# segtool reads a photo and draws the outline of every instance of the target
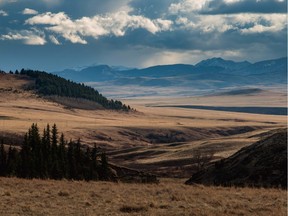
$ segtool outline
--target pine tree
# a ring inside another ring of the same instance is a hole
[[[20,153],[19,167],[18,176],[24,178],[29,178],[30,176],[30,168],[31,152],[29,143],[28,138],[28,133],[26,133],[24,137],[24,141],[22,145],[22,147]]]
[[[67,176],[67,157],[66,157],[67,155],[65,145],[66,143],[63,132],[60,137],[60,139],[58,151],[58,156],[59,164],[60,174],[61,178],[66,178]]]
[[[76,179],[76,164],[75,155],[74,144],[71,140],[68,145],[67,155],[68,161],[68,178],[71,179]]]
[[[7,158],[7,155],[4,148],[4,142],[5,141],[1,140],[0,153],[0,176],[6,176],[6,172],[7,166],[6,162]]]
[[[84,157],[83,169],[84,179],[87,181],[92,180],[92,173],[89,171],[91,171],[90,167],[91,161],[91,152],[89,147],[87,147],[86,150]]]
[[[101,180],[107,180],[109,179],[108,172],[109,168],[108,167],[108,162],[107,157],[105,152],[102,152],[101,155],[101,170],[100,168],[101,173],[100,174]]]
[[[51,166],[51,171],[50,176],[54,179],[59,179],[61,177],[60,173],[59,160],[57,156],[58,156],[58,145],[57,147],[58,141],[58,130],[56,125],[55,123],[52,127],[52,131],[51,144]]]
[[[32,171],[32,175],[31,177],[39,178],[43,178],[44,177],[43,166],[44,168],[43,149],[43,144],[41,141],[39,130],[37,124],[33,124],[31,128],[32,133],[30,138],[31,142],[32,157],[32,162],[33,166],[31,167]]]
[[[59,179],[63,178],[79,180],[109,180],[109,168],[106,154],[103,152],[101,155],[101,167],[97,162],[97,158],[98,152],[95,144],[92,150],[88,147],[85,152],[81,147],[81,143],[80,139],[75,143],[71,141],[68,145],[68,149],[66,149],[66,142],[63,133],[61,135],[58,143],[58,133],[56,125],[54,123],[50,136],[50,130],[49,125],[44,129],[42,137],[40,138],[39,130],[37,124],[33,124],[25,135],[22,147],[19,153],[16,149],[11,146],[9,148],[8,155],[5,151],[3,141],[0,146],[0,176],[16,176],[24,178],[39,178],[44,179],[46,178]]]
[[[95,143],[91,153],[90,171],[91,179],[96,180],[98,180],[99,176],[98,178],[98,174],[97,171],[99,167],[98,168],[97,155],[98,152],[97,147]]]
[[[17,151],[17,150],[10,145],[8,152],[7,165],[7,174],[10,176],[15,176],[17,171],[18,152]]]
[[[74,152],[76,168],[76,176],[75,176],[77,180],[80,180],[84,178],[83,175],[82,169],[83,159],[82,154],[83,154],[81,150],[81,143],[80,139],[78,139],[75,145]]]
[[[45,130],[44,128],[42,139],[43,151],[43,164],[44,168],[43,174],[44,172],[44,176],[48,177],[52,171],[51,172],[52,168],[51,148],[51,137],[50,126],[48,123]]]

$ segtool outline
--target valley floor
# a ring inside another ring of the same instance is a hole
[[[200,215],[268,215],[283,216],[287,214],[287,191],[278,189],[267,189],[206,187],[197,185],[193,186],[184,185],[183,180],[161,179],[160,184],[129,184],[105,182],[85,182],[42,180],[26,180],[14,178],[0,178],[0,215],[6,216],[11,215],[89,215],[140,215],[159,216],[163,215],[167,216]]]
[[[22,86],[29,81],[9,75],[1,78],[0,87],[0,140],[3,140],[7,147],[12,144],[18,146],[22,143],[23,135],[33,123],[37,123],[41,131],[48,123],[52,126],[55,122],[60,132],[64,132],[66,139],[76,140],[80,138],[83,144],[92,146],[95,144],[99,147],[105,148],[109,157],[110,162],[127,167],[150,172],[162,177],[182,177],[189,178],[195,170],[194,152],[213,153],[213,160],[228,157],[240,149],[257,141],[268,131],[285,127],[288,119],[283,115],[269,115],[210,110],[191,109],[183,106],[205,106],[244,107],[265,107],[286,109],[287,97],[285,93],[274,91],[266,91],[255,95],[211,96],[175,98],[135,98],[123,101],[128,104],[139,112],[118,112],[100,109],[80,109],[76,107],[60,104],[38,96],[28,91],[24,91]],[[58,102],[69,100],[66,98],[58,98]],[[71,104],[76,102],[72,100]]]

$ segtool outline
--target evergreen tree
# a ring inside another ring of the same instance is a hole
[[[76,179],[79,180],[83,179],[84,178],[83,171],[83,153],[81,149],[81,143],[80,139],[78,139],[75,145],[74,150],[75,161],[76,167],[75,166],[76,170]]]
[[[36,123],[35,125],[32,125],[31,130],[32,132],[30,136],[31,145],[32,159],[32,165],[31,169],[32,173],[32,178],[43,178],[44,174],[43,169],[44,165],[43,154],[43,148],[40,136],[39,129]]]
[[[28,138],[28,133],[26,133],[24,137],[24,141],[22,145],[22,147],[20,153],[20,157],[19,164],[18,168],[19,168],[18,172],[18,176],[24,178],[29,178],[30,176],[30,168],[31,152],[29,143]]]
[[[68,161],[68,178],[71,179],[76,179],[76,162],[75,157],[74,144],[71,140],[68,145],[67,155]]]
[[[10,145],[8,152],[7,165],[7,172],[9,176],[15,176],[17,171],[18,154],[17,150]]]
[[[48,123],[45,130],[44,128],[44,130],[42,138],[43,151],[44,163],[45,176],[47,176],[48,177],[52,171],[52,166],[51,149],[51,133],[50,126]]]
[[[0,175],[2,176],[6,176],[7,163],[6,165],[7,156],[4,148],[4,142],[5,141],[1,140],[0,153]]]
[[[91,153],[90,171],[90,173],[91,179],[96,180],[98,180],[98,175],[97,170],[99,167],[98,168],[97,157],[97,153],[98,153],[96,144],[95,143]]]
[[[52,127],[52,132],[51,130],[52,135],[51,140],[51,171],[50,175],[55,179],[59,179],[60,177],[60,170],[58,158],[58,145],[57,147],[58,141],[58,130],[56,125],[55,123]]]
[[[109,168],[108,167],[108,162],[107,157],[105,152],[102,152],[101,155],[101,163],[100,176],[101,180],[107,180],[109,179],[108,172]]]
[[[83,169],[84,179],[87,181],[92,180],[92,175],[90,167],[91,163],[91,152],[89,147],[87,147],[86,150],[84,157]]]
[[[60,137],[60,139],[58,151],[59,168],[61,178],[66,178],[67,176],[67,159],[66,155],[67,155],[65,147],[66,143],[63,132]]]
[[[51,131],[51,136],[49,125],[44,129],[42,137],[40,139],[39,129],[37,124],[33,124],[25,135],[21,150],[19,152],[10,146],[7,154],[5,150],[3,141],[1,142],[0,149],[0,176],[16,176],[24,178],[39,178],[44,179],[46,178],[59,179],[63,178],[79,180],[95,180],[99,179],[104,180],[109,180],[109,168],[106,154],[103,152],[101,155],[101,166],[98,165],[97,158],[98,152],[95,144],[92,150],[87,146],[85,153],[82,148],[80,139],[76,142],[70,141],[66,150],[66,142],[63,134],[62,133],[58,142],[58,131],[56,125],[54,124]]]

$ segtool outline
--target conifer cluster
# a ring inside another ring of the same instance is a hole
[[[107,109],[127,111],[131,110],[130,105],[127,106],[120,101],[116,100],[110,100],[105,97],[93,88],[85,85],[73,82],[74,81],[67,80],[56,75],[51,74],[44,72],[39,71],[27,70],[22,69],[20,72],[21,75],[26,75],[36,80],[33,88],[40,94],[45,96],[49,96],[53,95],[67,97],[76,98],[80,98],[85,99],[96,102],[102,106]],[[19,72],[17,73],[14,74],[19,74]]]
[[[57,179],[89,180],[109,180],[108,163],[106,155],[104,152],[100,153],[96,147],[83,149],[79,138],[77,142],[72,141],[68,142],[65,139],[62,133],[59,138],[57,126],[54,124],[51,129],[48,124],[41,137],[37,124],[33,124],[25,135],[21,150],[18,150],[10,146],[8,152],[5,150],[3,140],[0,146],[0,176],[15,176],[23,178]]]

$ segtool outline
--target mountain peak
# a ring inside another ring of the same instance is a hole
[[[212,58],[205,60],[202,61],[197,64],[196,63],[196,67],[222,67],[224,69],[238,69],[244,67],[245,67],[251,64],[247,61],[239,62],[235,62],[231,60],[226,60],[220,57],[215,57],[213,58]]]

